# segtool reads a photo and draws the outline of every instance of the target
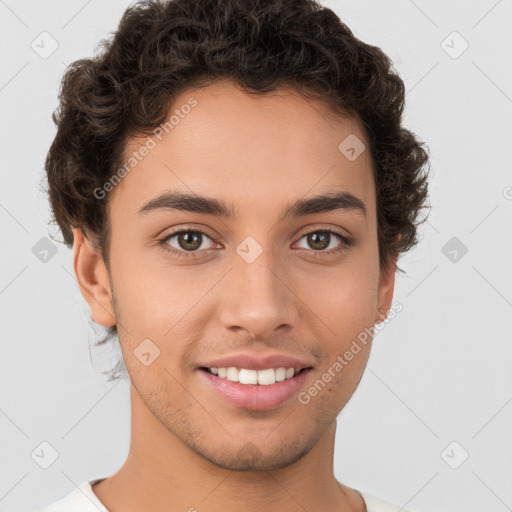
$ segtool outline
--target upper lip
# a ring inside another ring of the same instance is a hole
[[[237,353],[213,360],[208,361],[200,365],[200,367],[212,368],[213,367],[219,368],[235,367],[241,369],[263,370],[263,369],[284,367],[299,370],[313,366],[307,362],[295,357],[277,353],[269,353],[262,355],[257,355],[254,353]]]

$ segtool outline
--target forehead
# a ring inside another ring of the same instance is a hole
[[[130,139],[127,143],[123,162],[127,171],[111,195],[111,207],[121,206],[125,214],[134,214],[149,200],[167,190],[213,197],[232,203],[237,202],[237,214],[243,214],[242,210],[251,210],[250,214],[269,214],[275,204],[275,212],[280,212],[284,203],[302,197],[343,190],[353,194],[364,202],[370,216],[375,214],[375,197],[369,149],[364,131],[356,117],[337,115],[324,101],[307,99],[291,87],[283,87],[271,93],[255,96],[247,94],[228,80],[201,88],[184,91],[175,100],[158,137]]]

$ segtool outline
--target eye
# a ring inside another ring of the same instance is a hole
[[[215,241],[203,231],[198,229],[185,228],[174,232],[167,235],[157,242],[165,250],[178,257],[191,258],[196,257],[198,252],[210,252],[216,250],[209,247],[205,247],[205,239],[213,242]],[[321,231],[317,229],[303,235],[299,240],[306,239],[307,244],[313,249],[313,252],[330,254],[340,252],[346,249],[351,243],[350,239],[338,231],[325,229]],[[333,243],[336,239],[341,243],[333,248]]]
[[[335,253],[346,249],[350,244],[349,238],[339,232],[332,230],[316,230],[305,234],[300,239],[306,238],[306,243],[317,252]],[[335,242],[336,237],[341,242],[338,246],[334,246],[334,250],[332,250],[332,242]],[[327,251],[327,250],[330,246],[331,250]]]
[[[159,241],[159,245],[163,246],[164,249],[179,257],[194,257],[194,255],[189,253],[199,252],[199,250],[206,251],[210,249],[203,244],[205,238],[211,241],[213,241],[206,233],[200,230],[183,229],[167,235]]]

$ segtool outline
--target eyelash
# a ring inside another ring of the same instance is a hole
[[[166,251],[178,257],[191,258],[195,258],[197,253],[214,251],[217,249],[211,249],[191,251],[179,250],[172,247],[167,244],[170,239],[182,233],[199,233],[210,239],[214,242],[218,243],[206,233],[199,229],[186,228],[171,233],[158,240],[158,245],[160,246]],[[328,229],[316,229],[303,234],[299,240],[313,233],[328,233],[334,235],[342,242],[339,247],[327,251],[323,250],[319,251],[311,250],[312,252],[320,254],[334,254],[342,251],[348,248],[351,244],[351,239],[337,231]]]

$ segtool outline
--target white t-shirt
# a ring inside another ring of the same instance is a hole
[[[105,478],[98,478],[98,479],[83,482],[80,486],[72,491],[62,498],[36,512],[109,512],[94,493],[91,487]],[[374,496],[355,489],[362,496],[367,508],[367,512],[409,512],[399,507],[383,501]]]

